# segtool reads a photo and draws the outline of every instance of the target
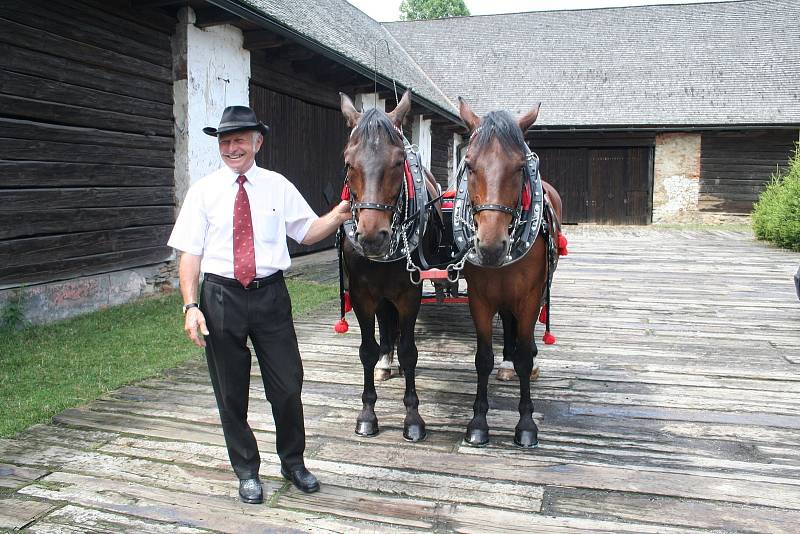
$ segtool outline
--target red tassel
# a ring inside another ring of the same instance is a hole
[[[411,171],[410,166],[407,159],[404,165],[406,181],[407,181],[408,198],[415,198],[415,190],[413,184],[413,180]]]
[[[551,345],[556,343],[556,337],[553,335],[548,331],[546,331],[542,339],[546,345]]]
[[[524,187],[522,191],[521,202],[523,211],[527,211],[530,207],[531,203],[531,197],[530,186],[529,182],[526,182]]]
[[[349,326],[348,323],[344,317],[342,317],[335,325],[334,330],[335,328],[336,333],[342,334],[347,332],[349,330]]]
[[[542,306],[539,316],[539,317],[538,321],[542,324],[546,324],[547,320],[547,315],[548,311],[546,306]]]
[[[345,183],[342,190],[341,195],[341,200],[350,200],[350,193],[349,184]]]
[[[349,292],[344,292],[344,309],[345,313],[346,313],[352,310],[352,305],[350,297]]]
[[[558,248],[559,256],[567,256],[568,254],[567,246],[568,244],[567,238],[561,233],[559,233],[558,238]]]

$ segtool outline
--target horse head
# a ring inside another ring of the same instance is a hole
[[[355,239],[364,255],[371,258],[382,257],[388,253],[392,238],[392,219],[398,207],[398,201],[405,181],[404,166],[406,157],[400,128],[404,118],[411,106],[410,90],[407,90],[394,110],[390,114],[375,108],[361,112],[357,111],[349,97],[341,92],[341,109],[352,131],[344,152],[346,179],[349,186],[356,225]]]
[[[510,229],[520,202],[524,180],[524,169],[526,162],[524,132],[537,120],[539,104],[518,120],[514,120],[507,111],[492,111],[482,119],[475,114],[464,100],[459,98],[459,113],[472,134],[465,158],[468,171],[467,184],[475,226],[474,245],[478,260],[484,266],[500,266],[505,262],[511,246]]]

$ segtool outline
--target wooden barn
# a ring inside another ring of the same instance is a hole
[[[443,185],[453,182],[453,169],[465,141],[455,99],[463,95],[479,113],[502,108],[519,115],[541,100],[541,116],[527,138],[541,159],[543,175],[563,192],[567,223],[639,224],[702,219],[707,213],[747,213],[770,174],[788,159],[800,127],[800,37],[795,27],[800,7],[790,0],[745,0],[706,4],[528,13],[380,24],[343,0],[75,0],[9,0],[0,5],[0,118],[7,132],[0,139],[0,190],[4,200],[0,233],[0,306],[23,293],[27,316],[38,323],[134,298],[174,281],[174,252],[164,245],[188,185],[220,166],[215,140],[201,133],[203,126],[216,125],[225,106],[249,103],[272,129],[258,160],[290,178],[319,213],[341,187],[341,153],[347,133],[339,108],[339,90],[348,94],[361,106],[395,106],[395,90],[414,89],[414,105],[405,131]],[[291,245],[294,254],[331,246],[330,240],[312,248]]]

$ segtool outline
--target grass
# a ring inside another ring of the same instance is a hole
[[[179,311],[182,302],[178,293],[152,298],[111,308],[52,324],[31,326],[15,332],[6,332],[0,338],[0,404],[3,414],[0,424],[0,437],[9,437],[33,424],[49,421],[51,417],[67,408],[82,404],[120,386],[155,376],[188,360],[203,358],[203,351],[191,344],[183,331],[183,317]],[[334,286],[287,280],[295,317],[336,298],[338,289]]]

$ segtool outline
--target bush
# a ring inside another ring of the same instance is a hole
[[[771,242],[781,247],[793,250],[800,251],[800,144],[798,144],[786,170],[775,174],[767,188],[763,191],[754,207],[752,218],[754,232],[757,238]]]

